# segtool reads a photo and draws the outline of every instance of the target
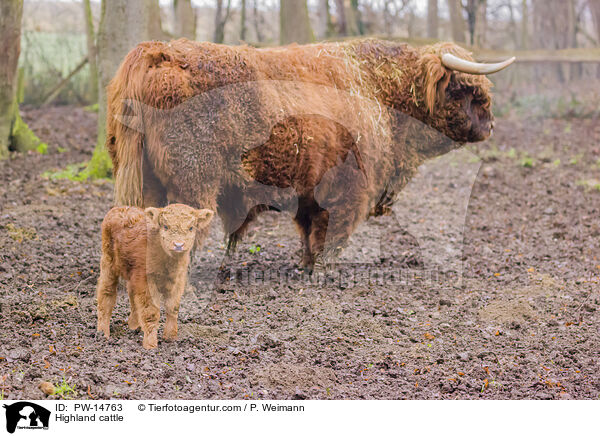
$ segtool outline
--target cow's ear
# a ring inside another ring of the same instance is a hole
[[[210,222],[214,214],[213,210],[207,209],[201,209],[195,211],[197,222],[196,226],[199,229],[206,227]]]
[[[160,225],[159,224],[159,220],[161,212],[161,210],[157,208],[151,207],[145,209],[145,213],[149,221],[156,226]]]
[[[452,71],[443,66],[440,56],[435,54],[429,53],[421,56],[419,60],[420,70],[420,94],[429,113],[433,114],[437,105],[443,105],[445,98],[445,93],[452,74]]]

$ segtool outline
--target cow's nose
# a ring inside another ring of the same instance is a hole
[[[174,246],[174,250],[177,251],[183,251],[184,246],[184,242],[173,242]]]

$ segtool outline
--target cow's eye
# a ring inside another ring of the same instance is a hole
[[[163,225],[163,229],[165,230],[169,230],[169,227],[167,225]]]
[[[193,231],[193,226],[191,226],[190,228],[189,226],[189,231]]]

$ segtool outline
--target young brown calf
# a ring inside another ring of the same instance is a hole
[[[163,208],[114,207],[106,215],[102,224],[102,246],[101,269],[97,287],[98,321],[97,330],[104,333],[107,339],[110,335],[110,317],[115,304],[117,284],[120,277],[126,280],[131,307],[131,311],[128,323],[129,327],[134,330],[141,326],[144,335],[143,344],[144,348],[149,349],[157,347],[157,331],[160,314],[160,299],[164,301],[166,312],[166,321],[163,337],[167,340],[175,339],[177,335],[177,319],[180,301],[186,284],[188,267],[190,260],[190,251],[194,244],[197,230],[206,234],[214,212],[207,209],[198,210],[182,204],[173,204]]]

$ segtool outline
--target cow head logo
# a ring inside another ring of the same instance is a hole
[[[48,429],[50,416],[50,411],[43,407],[31,402],[22,401],[8,405],[4,405],[6,418],[6,428],[8,433],[14,433],[17,428],[22,429]]]

